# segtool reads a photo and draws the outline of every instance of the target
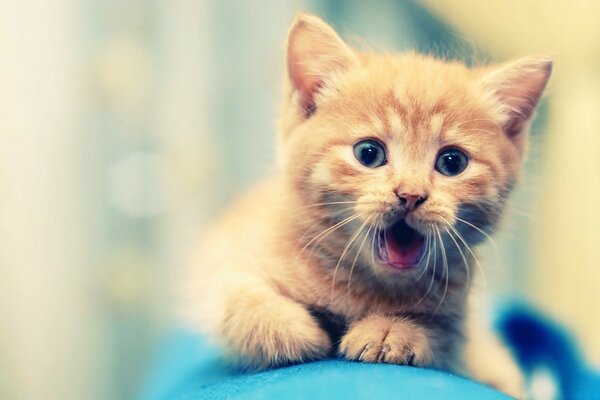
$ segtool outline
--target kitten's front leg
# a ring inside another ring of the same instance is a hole
[[[279,294],[265,284],[239,287],[234,290],[230,287],[227,291],[226,302],[219,329],[220,338],[224,344],[227,355],[237,364],[247,369],[261,369],[291,363],[323,358],[330,354],[332,346],[330,339],[304,307],[290,299]]]
[[[371,315],[351,325],[348,332],[342,339],[339,351],[346,359],[368,362],[380,362],[398,364],[422,366],[432,365],[433,357],[430,340],[424,327],[405,317],[395,317],[376,315]]]

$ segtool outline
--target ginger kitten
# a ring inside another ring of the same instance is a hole
[[[351,49],[322,19],[302,13],[294,21],[287,40],[287,84],[280,125],[279,167],[276,175],[243,198],[223,215],[202,245],[201,258],[194,273],[195,289],[190,303],[203,329],[217,339],[234,362],[246,368],[258,369],[323,358],[336,354],[351,360],[433,367],[468,375],[518,396],[521,378],[513,362],[491,332],[473,330],[467,304],[477,266],[474,250],[496,226],[520,171],[526,148],[529,122],[551,72],[551,62],[541,58],[528,58],[498,66],[470,69],[461,64],[410,53],[394,55],[366,54]]]

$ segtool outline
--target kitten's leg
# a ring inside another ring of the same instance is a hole
[[[430,341],[425,328],[405,317],[392,317],[377,315],[371,315],[351,325],[348,332],[342,339],[339,351],[346,359],[368,362],[381,362],[397,364],[407,364],[423,366],[431,364],[433,357]]]
[[[524,398],[524,384],[521,372],[508,350],[492,332],[482,328],[475,332],[471,329],[465,348],[465,360],[467,369],[470,376],[474,379],[478,381],[491,386],[515,398],[519,399]]]
[[[243,367],[251,369],[259,369],[296,362],[324,358],[331,352],[331,341],[327,335],[303,306],[280,294],[263,282],[254,281],[251,285],[229,286],[223,294],[224,301],[218,329],[219,339],[223,342],[227,354],[235,362]]]

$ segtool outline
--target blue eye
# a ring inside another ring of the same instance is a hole
[[[436,171],[446,176],[454,176],[458,175],[463,172],[466,168],[468,164],[468,159],[467,155],[463,152],[457,149],[451,148],[453,149],[447,149],[441,152],[438,156],[435,166]]]
[[[370,168],[375,168],[379,167],[387,163],[384,147],[380,143],[374,140],[364,140],[359,142],[354,145],[354,154],[357,160],[363,165]]]

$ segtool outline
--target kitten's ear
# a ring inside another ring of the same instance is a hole
[[[297,16],[290,29],[287,41],[287,67],[290,80],[294,89],[298,94],[299,104],[306,116],[310,115],[315,109],[314,97],[318,90],[325,85],[328,78],[337,72],[347,70],[359,64],[359,60],[353,51],[338,35],[333,28],[318,17],[302,13]]]
[[[506,134],[518,144],[524,142],[520,134],[532,115],[550,76],[552,67],[552,62],[546,58],[528,57],[496,68],[486,73],[480,78],[480,82],[501,117],[501,124]]]

